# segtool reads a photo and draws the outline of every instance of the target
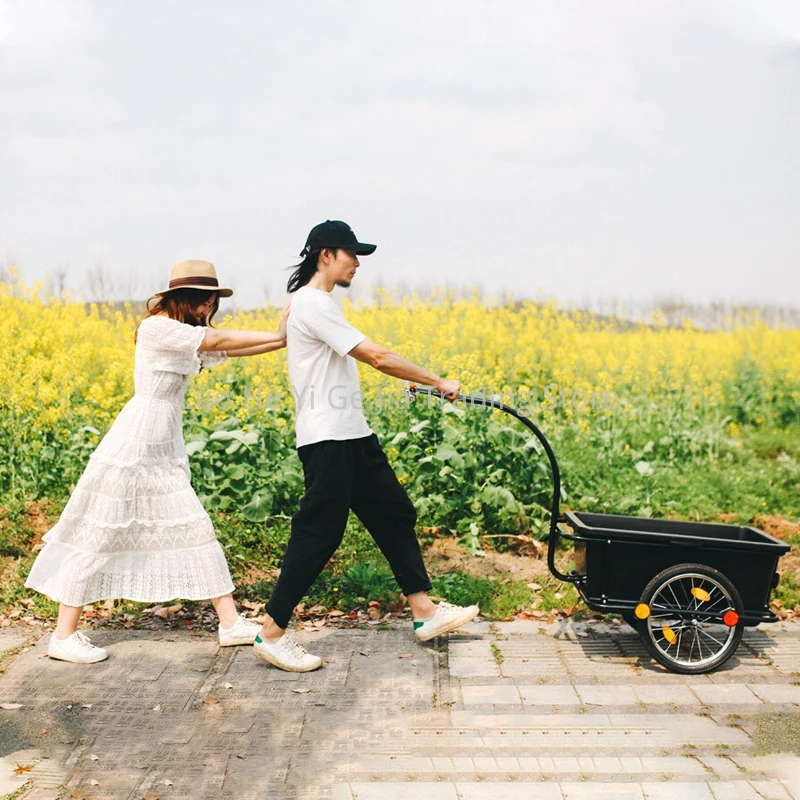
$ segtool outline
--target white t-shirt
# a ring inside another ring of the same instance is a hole
[[[305,286],[294,293],[287,325],[287,344],[289,377],[296,404],[296,425],[297,447],[327,440],[346,440],[365,437],[372,433],[361,408],[361,396],[356,361],[346,354],[367,337],[346,320],[337,304],[329,292]]]

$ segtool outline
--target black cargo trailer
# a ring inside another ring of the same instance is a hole
[[[532,431],[548,455],[553,477],[553,494],[548,541],[548,566],[554,577],[574,584],[587,606],[595,611],[619,613],[638,631],[649,652],[662,666],[677,673],[698,674],[712,671],[728,660],[738,647],[744,628],[779,619],[769,608],[769,596],[778,583],[778,558],[790,550],[789,546],[755,527],[577,512],[559,514],[560,476],[555,455],[545,436],[532,421],[509,406],[484,398],[459,395],[458,401],[498,409],[515,417]],[[563,574],[555,565],[555,556],[561,537],[574,542],[575,569]],[[411,386],[411,397],[421,394],[441,398],[441,393]],[[567,525],[573,533],[566,532],[560,525]]]

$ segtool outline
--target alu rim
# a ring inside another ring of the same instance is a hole
[[[713,578],[696,572],[680,574],[666,580],[654,590],[649,605],[651,614],[647,619],[647,635],[666,660],[678,665],[697,668],[710,664],[720,658],[735,641],[736,626],[725,625],[722,621],[723,614],[729,610],[735,610],[732,598],[723,585]],[[709,600],[699,599],[703,592],[707,593]],[[671,642],[670,633],[676,640]]]

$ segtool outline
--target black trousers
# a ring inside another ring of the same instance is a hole
[[[342,441],[329,440],[300,447],[298,453],[303,465],[306,490],[298,511],[293,517],[290,537],[279,577],[267,606],[268,613],[281,628],[287,627],[295,606],[300,602],[341,543],[350,509],[354,512],[365,526],[388,561],[397,582],[404,594],[430,590],[431,586],[415,533],[416,511],[390,465],[374,433],[364,438]]]

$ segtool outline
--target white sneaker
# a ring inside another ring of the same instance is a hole
[[[286,633],[277,642],[271,642],[264,640],[258,635],[254,640],[254,652],[261,659],[283,670],[293,672],[306,672],[315,670],[322,666],[322,659],[309,653],[299,644]]]
[[[473,620],[479,612],[479,607],[475,605],[463,607],[444,602],[440,602],[434,615],[426,620],[414,620],[414,630],[419,641],[427,641],[441,635],[448,633]]]
[[[76,632],[65,639],[59,641],[54,634],[51,635],[48,648],[48,656],[53,659],[61,660],[76,663],[94,663],[105,660],[108,656],[106,649],[92,645],[89,638],[80,632]]]
[[[240,615],[232,627],[225,629],[221,625],[218,627],[219,645],[223,647],[228,646],[253,644],[256,637],[260,631],[262,626],[254,621],[246,619]]]

